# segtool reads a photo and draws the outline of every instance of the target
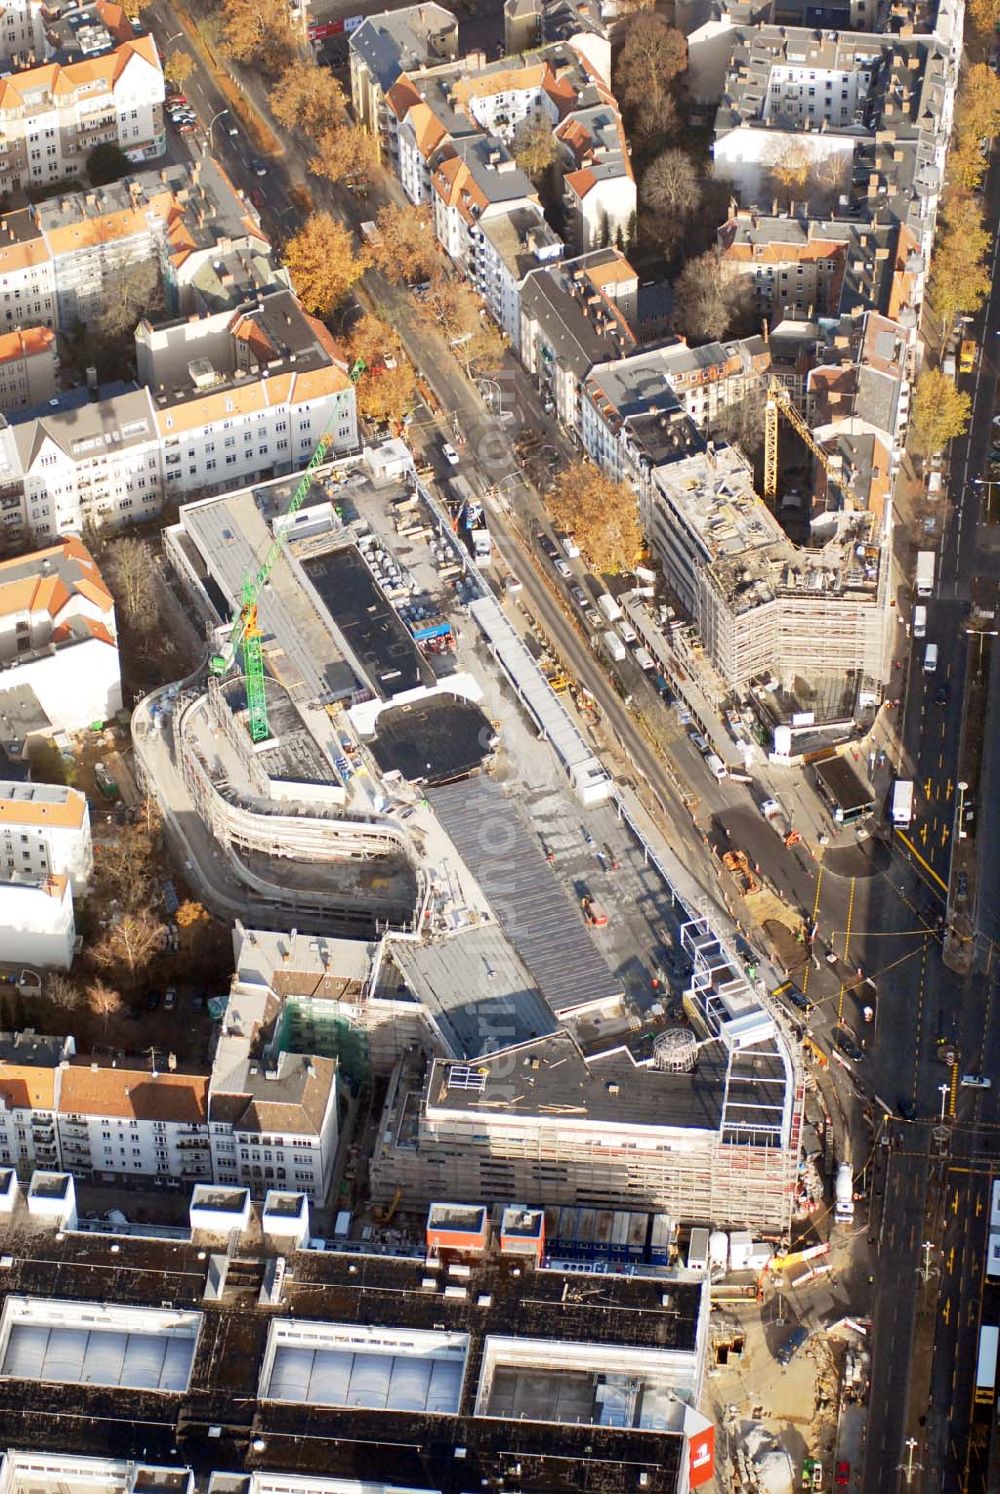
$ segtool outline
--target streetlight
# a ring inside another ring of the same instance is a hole
[[[502,406],[502,395],[499,382],[486,376],[480,376],[477,381],[480,394],[491,413],[496,414]]]
[[[185,33],[183,30],[169,36],[164,40],[163,45],[164,49],[170,46],[172,42],[176,41],[185,37]]]
[[[959,840],[966,838],[966,832],[964,828],[964,797],[969,785],[965,780],[957,782],[956,786],[958,793],[957,810],[956,814],[957,822],[957,829],[956,833]]]
[[[229,114],[229,108],[223,108],[216,113],[212,118],[207,128],[205,144],[203,148],[202,155],[206,155],[211,146],[212,132],[215,123],[222,117]]]

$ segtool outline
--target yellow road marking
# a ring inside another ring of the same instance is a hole
[[[948,890],[947,884],[924,857],[920,853],[914,844],[902,831],[897,828],[896,832],[899,839],[906,847],[924,869],[946,894]]]

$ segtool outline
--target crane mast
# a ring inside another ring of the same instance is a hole
[[[765,407],[764,492],[765,499],[775,499],[778,493],[779,420],[781,416],[787,419],[831,480],[835,480],[829,455],[821,447],[794,405],[787,389],[778,379],[772,378],[769,383]]]
[[[209,668],[217,676],[225,675],[234,663],[238,652],[242,650],[250,733],[253,742],[258,743],[267,739],[269,731],[261,631],[258,618],[258,599],[286,543],[287,528],[274,537],[257,571],[245,576],[242,585],[240,607],[234,616],[229,639],[223,651],[212,658]],[[331,442],[332,421],[320,437],[312,456],[295,489],[285,514],[286,519],[293,517],[303,505],[310,489],[314,472],[324,461]]]

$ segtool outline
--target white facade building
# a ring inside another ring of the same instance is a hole
[[[66,876],[40,877],[13,872],[0,881],[0,963],[68,970],[72,963],[75,941],[75,928],[72,893]]]
[[[85,794],[68,786],[0,781],[0,876],[16,871],[42,877],[52,874],[68,876],[74,895],[85,891],[93,866],[93,857],[89,809]]]
[[[31,186],[43,186],[84,171],[88,155],[98,144],[114,144],[134,161],[152,160],[165,153],[166,139],[163,112],[164,80],[154,38],[134,35],[122,10],[120,36],[113,36],[94,11],[94,25],[78,28],[80,32],[103,31],[105,50],[85,58],[80,47],[57,50],[55,61],[0,78],[0,121],[5,149],[0,155],[0,191],[15,192]]]

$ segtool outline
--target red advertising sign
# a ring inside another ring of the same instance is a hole
[[[692,1489],[702,1487],[714,1479],[714,1426],[711,1425],[689,1438],[689,1484]]]

